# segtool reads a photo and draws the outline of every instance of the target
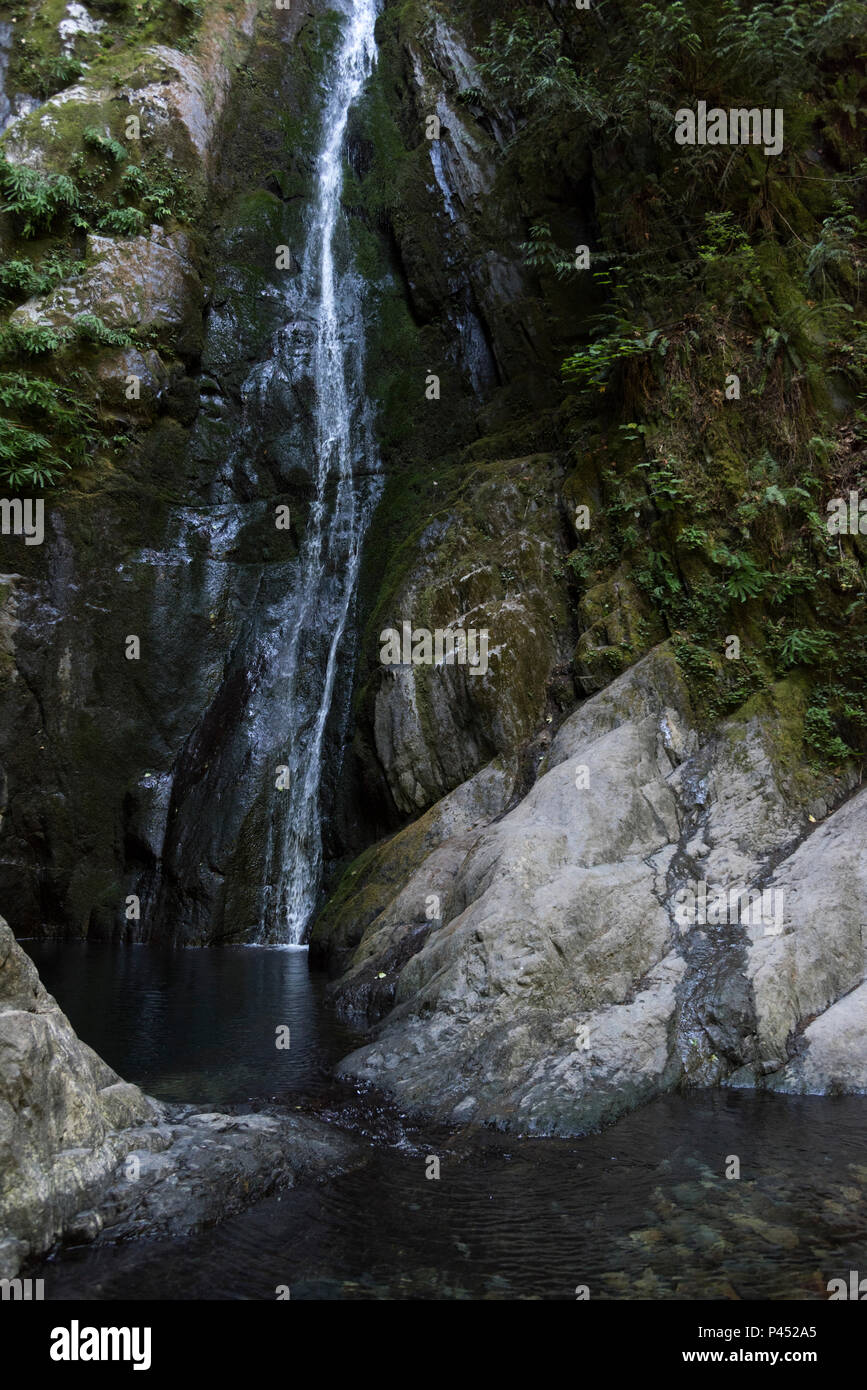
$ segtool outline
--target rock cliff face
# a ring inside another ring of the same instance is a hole
[[[769,167],[747,148],[722,169],[644,128],[668,109],[646,99],[645,55],[674,109],[683,71],[714,48],[713,22],[682,50],[660,20],[660,53],[644,6],[626,2],[612,30],[541,0],[492,19],[482,0],[385,0],[377,28],[379,64],[347,128],[342,254],[364,280],[368,378],[386,479],[363,559],[353,642],[343,650],[324,804],[330,897],[311,935],[312,958],[332,970],[337,1004],[377,1030],[346,1070],[393,1089],[407,1105],[548,1133],[586,1129],[678,1083],[863,1089],[863,887],[856,863],[867,718],[862,535],[828,536],[825,505],[858,485],[863,444],[863,246],[855,210],[836,205],[862,155],[833,76],[849,39],[832,14],[812,50],[811,127],[794,130],[792,162]],[[61,442],[42,546],[0,536],[0,901],[20,931],[207,944],[259,938],[286,713],[268,645],[294,592],[311,503],[311,328],[298,294],[323,84],[339,27],[328,7],[206,4],[199,24],[162,35],[114,20],[74,41],[85,68],[53,95],[15,59],[7,75],[18,116],[4,135],[2,249],[31,259],[4,287],[0,394],[20,402],[9,449],[45,422],[15,375],[37,376]],[[382,634],[406,625],[430,632],[485,631],[488,668],[381,661]],[[765,894],[771,920],[679,921],[700,886]],[[573,248],[593,247],[593,273],[576,272]],[[754,77],[726,74],[735,103]],[[723,175],[735,222],[714,201]],[[742,47],[763,62],[760,32]]]
[[[320,78],[335,34],[325,6],[274,12],[273,6],[207,4],[198,30],[181,51],[121,33],[109,59],[93,60],[84,79],[12,124],[4,141],[9,164],[72,178],[88,231],[56,225],[64,254],[77,255],[64,282],[9,311],[9,332],[52,334],[62,343],[38,364],[51,389],[70,378],[92,442],[64,487],[46,495],[45,545],[28,547],[14,534],[0,537],[3,655],[0,661],[0,835],[0,894],[19,931],[203,942],[251,937],[260,927],[264,852],[282,748],[278,693],[264,690],[263,649],[295,582],[295,564],[311,498],[306,451],[311,429],[309,339],[298,330],[292,381],[271,369],[274,334],[296,335],[292,302],[312,170]],[[91,212],[87,199],[119,186],[110,165],[127,152],[117,199],[143,206]],[[31,249],[14,217],[5,217],[6,247]],[[291,511],[292,529],[275,529],[276,507]],[[279,247],[295,248],[288,268],[277,269]],[[126,660],[130,635],[140,642],[140,658]],[[133,117],[141,130],[139,143],[126,132]],[[115,233],[111,217],[133,219]]]
[[[134,115],[151,168],[181,173],[173,194],[145,195],[137,234],[108,234],[111,214],[71,239],[76,260],[66,280],[8,311],[10,333],[60,335],[61,347],[39,361],[51,386],[74,375],[103,432],[60,489],[47,495],[44,546],[2,535],[0,895],[20,931],[203,943],[260,935],[276,769],[284,752],[279,688],[269,688],[269,639],[292,595],[310,500],[311,377],[308,333],[294,296],[311,186],[319,89],[336,32],[325,5],[287,13],[246,5],[239,25],[214,3],[183,51],[121,39],[111,59],[92,60],[84,78],[13,122],[4,139],[8,162],[102,191],[114,146],[139,158],[126,126]],[[324,795],[331,862],[435,802],[500,752],[531,751],[551,716],[575,699],[569,659],[576,638],[564,562],[572,541],[559,494],[565,470],[544,415],[556,406],[557,322],[511,246],[521,234],[520,194],[491,192],[505,131],[462,102],[475,69],[459,30],[443,16],[422,34],[413,13],[387,10],[382,21],[380,70],[350,129],[346,202],[356,254],[368,278],[369,385],[379,410],[388,486],[367,554],[361,588],[357,736],[347,759],[334,741]],[[488,674],[477,679],[458,669],[445,689],[427,668],[382,672],[378,631],[409,620],[422,627],[485,628],[495,634]],[[418,137],[430,111],[447,133],[440,145]],[[441,376],[442,400],[427,403],[424,383],[432,362]],[[19,255],[21,223],[6,217],[5,243]],[[348,641],[340,679],[349,699],[354,651]],[[274,529],[279,507],[289,508],[291,528]],[[127,660],[128,637],[139,638],[141,657]],[[391,145],[400,150],[380,188]]]
[[[418,539],[418,550],[395,594],[379,610],[384,631],[402,632],[404,622],[423,631],[474,631],[487,633],[486,651],[477,671],[469,665],[397,665],[384,671],[372,700],[372,741],[395,805],[406,815],[417,814],[490,760],[492,754],[515,750],[539,732],[556,703],[573,692],[567,673],[571,626],[566,583],[553,577],[564,563],[566,547],[562,514],[554,501],[561,475],[554,459],[533,456],[471,466],[457,502],[429,524]]]

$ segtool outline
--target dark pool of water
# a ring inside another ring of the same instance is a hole
[[[221,1103],[274,1096],[310,1109],[362,1135],[363,1164],[341,1178],[282,1194],[190,1240],[68,1249],[41,1269],[48,1298],[131,1299],[275,1299],[278,1286],[290,1286],[292,1299],[571,1299],[580,1284],[602,1299],[826,1299],[828,1280],[855,1269],[867,1274],[867,1098],[790,1098],[739,1092],[701,1092],[662,1098],[599,1135],[573,1140],[518,1140],[474,1127],[449,1132],[420,1129],[371,1096],[328,1081],[328,1064],[354,1044],[353,1035],[336,1023],[304,953],[226,949],[158,955],[146,949],[27,945],[50,987],[83,1036],[128,1078],[163,1098]],[[272,1056],[274,1027],[286,1021],[292,1029],[290,1052]],[[440,1179],[426,1178],[430,1154],[440,1158]],[[725,1178],[732,1155],[740,1158],[740,1179]]]
[[[160,1100],[218,1105],[329,1090],[331,1065],[357,1045],[358,1034],[340,1024],[325,1003],[325,980],[309,970],[307,951],[238,947],[168,951],[144,945],[129,946],[25,940],[20,943],[36,963],[45,986],[55,996],[80,1036],[123,1076]],[[276,1047],[278,1026],[289,1026],[289,1048]]]

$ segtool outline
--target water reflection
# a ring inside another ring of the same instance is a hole
[[[220,1105],[327,1087],[328,1066],[355,1046],[356,1035],[336,1022],[323,1005],[324,981],[309,974],[307,951],[231,947],[166,951],[145,945],[114,946],[103,943],[23,942],[22,947],[32,956],[48,989],[55,995],[80,1036],[123,1076],[160,1100]],[[290,1049],[276,1048],[276,1028],[284,1024],[290,1027]]]

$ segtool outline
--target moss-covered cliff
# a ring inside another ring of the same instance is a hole
[[[330,760],[328,850],[332,868],[413,822],[496,760],[492,815],[532,787],[558,727],[576,705],[667,639],[707,737],[724,718],[776,717],[806,806],[818,786],[828,807],[851,787],[865,749],[863,536],[827,532],[827,503],[860,487],[864,424],[864,78],[856,6],[642,5],[629,0],[587,10],[540,0],[497,11],[475,0],[385,0],[378,22],[378,67],[349,124],[343,198],[356,266],[364,281],[369,394],[374,402],[387,485],[368,538],[359,596],[352,749]],[[21,928],[201,941],[250,938],[258,922],[266,834],[273,812],[273,750],[251,745],[244,728],[259,679],[254,655],[275,603],[291,589],[310,496],[304,467],[311,383],[301,354],[292,379],[252,399],[249,385],[284,329],[310,201],[322,87],[340,20],[327,6],[92,4],[93,32],[60,36],[61,6],[11,6],[16,31],[6,87],[19,114],[4,136],[0,466],[10,494],[45,497],[48,545],[2,536],[0,695],[3,712],[0,896]],[[491,670],[477,679],[459,668],[383,668],[379,633],[409,620],[417,627],[473,626],[490,632]],[[701,102],[784,111],[784,148],[677,145],[674,112]],[[126,662],[128,635],[141,637],[143,660]],[[274,531],[274,508],[288,505],[290,530]],[[314,939],[329,957],[330,913]],[[142,917],[126,917],[129,896],[141,898]]]
[[[864,67],[855,5],[612,4],[578,13],[569,5],[525,4],[493,19],[483,5],[386,5],[377,91],[371,94],[353,204],[370,227],[385,227],[415,329],[405,440],[389,440],[392,476],[368,570],[369,602],[357,708],[356,759],[397,833],[350,865],[312,935],[313,954],[332,968],[339,1007],[374,1024],[374,1040],[346,1068],[442,1115],[562,1133],[599,1123],[682,1080],[857,1090],[865,1085],[865,1039],[844,1002],[865,975],[853,924],[864,903],[862,882],[834,896],[841,852],[852,868],[865,737],[864,541],[858,524],[832,529],[828,519],[864,489]],[[405,619],[421,627],[468,621],[489,628],[499,657],[476,687],[449,669],[380,665],[379,631]],[[685,936],[674,910],[681,894],[703,881],[778,893],[780,920]],[[677,143],[677,112],[700,104],[729,112],[742,107],[781,125],[781,145]],[[419,343],[426,372],[441,376],[441,400],[424,398]],[[811,952],[824,901],[829,903],[825,946]],[[601,693],[563,724],[570,704]],[[831,958],[847,961],[845,980],[834,978]],[[479,404],[461,413],[468,382]]]
[[[864,79],[856,8],[846,3],[800,7],[608,5],[603,16],[539,3],[496,18],[474,4],[385,6],[379,73],[361,122],[356,203],[369,227],[385,225],[415,324],[400,337],[404,443],[399,446],[387,381],[382,387],[395,472],[378,523],[388,558],[376,563],[360,712],[368,746],[376,743],[376,697],[389,677],[375,668],[377,630],[425,603],[411,574],[419,567],[431,589],[446,582],[456,536],[484,574],[492,558],[458,500],[471,489],[484,514],[485,489],[467,481],[476,462],[522,457],[527,480],[543,455],[564,470],[556,492],[568,553],[548,558],[551,609],[567,587],[576,640],[568,671],[579,692],[597,690],[667,634],[710,722],[787,680],[803,711],[792,756],[839,767],[865,749],[863,538],[829,534],[827,505],[859,485],[864,432]],[[784,116],[784,144],[777,157],[751,145],[684,147],[674,141],[675,111],[684,106],[752,107],[760,100]],[[502,555],[501,576],[521,544],[505,498],[480,521]],[[477,381],[464,347],[476,333],[488,375]],[[501,683],[498,705],[527,690],[526,670]],[[442,376],[442,400],[425,401],[423,364]],[[448,535],[440,571],[425,536]],[[469,592],[451,606],[482,612],[481,595]],[[539,700],[519,723],[526,734],[544,713]],[[486,404],[461,414],[471,384]],[[521,636],[510,632],[505,644],[520,665]],[[440,139],[425,138],[431,115],[439,119]],[[417,678],[420,719],[431,701]],[[488,736],[478,756],[502,747]]]
[[[335,16],[322,6],[288,12],[264,3],[93,7],[103,29],[73,40],[76,73],[58,75],[56,96],[38,85],[36,45],[49,57],[61,43],[55,14],[23,5],[13,14],[23,45],[7,76],[8,92],[32,94],[3,137],[3,267],[0,387],[4,414],[0,455],[8,495],[45,501],[45,543],[31,546],[3,528],[2,780],[3,897],[20,930],[143,937],[243,938],[256,924],[261,881],[261,843],[268,807],[265,771],[239,778],[234,744],[250,690],[250,652],[261,611],[290,587],[308,499],[301,423],[289,421],[291,401],[248,421],[243,385],[286,319],[285,292],[297,271],[317,137],[321,82],[336,33]],[[214,803],[229,785],[239,792],[235,808],[205,825],[196,798]],[[275,509],[285,503],[293,515],[292,530],[275,531]],[[296,416],[309,394],[298,376]],[[130,636],[139,640],[138,659],[128,660]]]

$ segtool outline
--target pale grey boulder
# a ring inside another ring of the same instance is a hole
[[[867,836],[867,790],[863,790],[828,818],[776,870],[768,881],[768,889],[781,895],[782,929],[779,935],[766,933],[761,926],[751,927],[747,970],[754,994],[761,1053],[764,1064],[786,1067],[779,1083],[784,1090],[798,1077],[805,1088],[822,1090],[844,1084],[846,1089],[867,1089],[867,994],[863,985],[867,968],[867,865],[863,854]],[[788,1067],[788,1050],[806,1050]]]
[[[867,920],[867,882],[857,863],[864,837],[867,792],[845,802],[854,780],[793,771],[787,749],[786,690],[709,732],[694,711],[670,649],[664,643],[579,708],[558,730],[536,784],[507,814],[431,850],[393,890],[375,922],[388,925],[388,937],[369,927],[335,993],[351,1010],[353,971],[397,970],[378,1014],[393,1001],[372,1042],[343,1061],[343,1071],[388,1088],[407,1106],[453,1120],[484,1121],[525,1132],[575,1133],[603,1124],[677,1084],[766,1084],[805,1048],[811,1061],[788,1078],[792,1088],[858,1089],[867,1056],[852,1005],[836,1004],[865,978],[862,922]],[[454,865],[454,882],[443,894],[444,916],[403,961],[407,888],[416,903]],[[730,917],[683,916],[685,895],[738,903]],[[838,1052],[843,1045],[858,1059],[842,1066]],[[352,897],[342,904],[344,923],[352,919]],[[823,1029],[813,1019],[836,1006]],[[847,883],[848,900],[832,889]]]
[[[42,986],[35,967],[15,941],[8,925],[0,918],[0,1237],[13,1237],[35,1253],[48,1248],[61,1233],[67,1220],[86,1204],[91,1189],[114,1170],[123,1148],[121,1133],[133,1126],[159,1122],[163,1110],[135,1087],[125,1084],[76,1034],[51,995]]]
[[[536,1132],[571,1132],[611,1118],[677,1080],[674,1027],[676,984],[683,971],[665,904],[668,868],[682,833],[677,801],[669,783],[679,759],[696,741],[686,697],[669,654],[662,651],[631,680],[624,677],[568,721],[552,746],[548,770],[514,809],[485,832],[470,850],[457,876],[453,899],[468,905],[435,932],[405,966],[397,982],[396,1002],[380,1040],[347,1058],[343,1069],[394,1090],[403,1102],[450,1118],[486,1120]],[[575,1044],[581,1027],[588,1029],[587,1046]]]
[[[801,1040],[801,1050],[794,1060],[768,1079],[769,1089],[794,1094],[824,1094],[867,1093],[867,984],[861,984],[847,995],[833,1004],[804,1029]]]

